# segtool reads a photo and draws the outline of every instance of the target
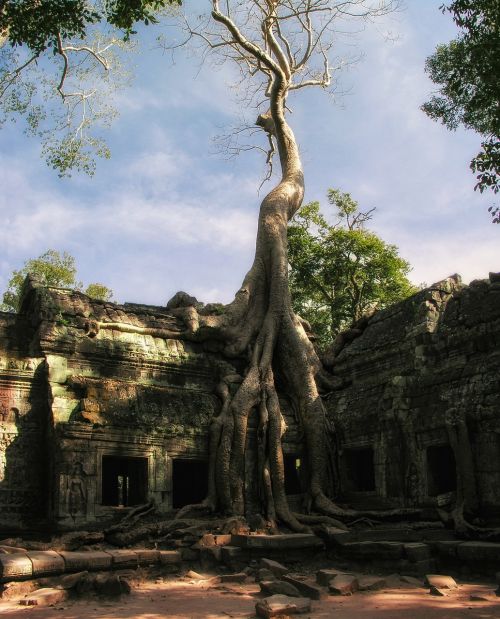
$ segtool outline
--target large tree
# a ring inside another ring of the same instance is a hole
[[[368,312],[388,306],[409,296],[419,290],[406,278],[411,268],[408,262],[400,257],[396,246],[386,243],[373,232],[366,228],[366,223],[371,219],[373,211],[362,212],[357,202],[347,193],[331,188],[328,192],[328,202],[333,208],[335,218],[331,224],[322,213],[318,202],[307,203],[296,214],[288,228],[288,235],[292,305],[295,311],[309,322],[321,348],[328,346],[339,332],[362,318]]]
[[[244,468],[249,416],[255,409],[258,413],[257,452],[259,493],[262,500],[261,511],[270,522],[281,521],[294,530],[304,530],[304,524],[290,511],[285,493],[282,437],[286,429],[277,390],[278,380],[282,394],[286,393],[303,431],[306,451],[308,502],[313,509],[328,515],[345,514],[332,500],[333,481],[328,452],[325,411],[319,392],[338,387],[338,380],[324,369],[299,317],[293,311],[288,283],[287,225],[301,206],[304,193],[304,178],[298,145],[288,120],[291,95],[309,88],[327,89],[335,84],[338,71],[343,65],[334,46],[341,37],[397,7],[397,0],[210,0],[211,11],[196,26],[184,21],[187,40],[196,41],[219,59],[236,63],[246,92],[258,107],[256,124],[264,131],[269,148],[268,162],[276,151],[279,161],[279,180],[261,202],[254,260],[232,302],[225,306],[200,308],[186,294],[178,294],[169,304],[170,310],[183,318],[187,327],[180,337],[210,342],[210,350],[217,349],[246,367],[240,373],[223,376],[217,390],[223,402],[220,413],[211,423],[209,449],[209,491],[202,507],[235,515],[245,515]],[[95,334],[100,327],[89,324],[89,334]]]
[[[198,28],[186,22],[187,36],[201,42],[220,57],[236,62],[248,91],[260,99],[261,112],[255,122],[266,133],[270,146],[269,159],[275,149],[279,157],[280,179],[261,202],[254,261],[233,301],[215,313],[196,310],[195,306],[177,307],[184,314],[188,328],[184,336],[204,340],[219,340],[225,355],[247,361],[243,374],[224,376],[218,389],[223,401],[222,411],[211,423],[209,457],[209,492],[203,506],[235,515],[245,514],[244,468],[249,416],[254,409],[258,411],[257,471],[263,513],[271,523],[278,519],[294,530],[303,530],[304,526],[290,510],[285,496],[283,455],[281,441],[286,429],[277,392],[277,380],[290,401],[302,428],[306,447],[309,505],[328,516],[343,513],[328,496],[331,492],[325,412],[319,390],[336,388],[337,380],[325,371],[305,331],[301,320],[292,309],[288,279],[287,225],[301,206],[304,193],[304,178],[298,145],[288,119],[290,94],[310,87],[329,88],[336,69],[331,56],[343,21],[366,22],[395,8],[396,2],[359,0],[265,0],[222,2],[212,0],[211,19]],[[179,298],[171,307],[184,305]]]
[[[439,45],[434,54],[426,60],[426,71],[440,90],[421,107],[430,117],[441,122],[449,129],[454,130],[460,125],[475,130],[484,137],[481,151],[472,159],[470,167],[477,175],[476,190],[492,189],[496,194],[500,188],[500,40],[499,31],[500,9],[498,0],[455,0],[442,8],[443,12],[449,13],[460,30],[459,35],[449,43]]]

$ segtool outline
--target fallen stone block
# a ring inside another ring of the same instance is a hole
[[[311,599],[317,600],[324,599],[326,596],[325,592],[318,586],[304,581],[292,576],[287,575],[283,575],[281,578],[282,580],[291,584],[303,595]]]
[[[274,595],[278,594],[293,597],[301,597],[301,594],[296,587],[289,583],[284,581],[278,580],[271,580],[267,581],[265,580],[260,582],[260,588],[263,593],[267,595]]]
[[[37,590],[26,597],[19,601],[19,604],[25,606],[52,606],[62,602],[68,598],[68,593],[66,590],[51,588],[43,588]]]
[[[141,566],[154,564],[159,562],[160,558],[160,551],[155,549],[134,549],[135,554],[136,553],[139,565]]]
[[[82,571],[97,571],[111,568],[113,558],[109,553],[102,551],[80,551],[76,552],[68,551],[60,551],[58,554],[63,557],[65,565],[65,572]]]
[[[339,570],[325,569],[320,569],[316,574],[316,581],[319,585],[324,586],[328,586],[331,581],[339,574]]]
[[[214,535],[215,540],[215,544],[218,546],[223,546],[230,545],[232,536],[229,534],[217,534],[219,535]]]
[[[432,587],[435,587],[439,589],[453,589],[458,588],[456,581],[450,576],[445,575],[427,574],[424,580],[425,585]]]
[[[160,563],[164,565],[172,565],[172,564],[176,565],[180,564],[182,560],[180,552],[176,550],[160,550],[159,555]]]
[[[96,591],[101,595],[109,597],[117,597],[121,595],[130,593],[131,588],[129,583],[116,574],[98,574],[95,579],[94,583]]]
[[[280,576],[289,572],[289,569],[280,563],[276,561],[265,558],[260,559],[260,566],[271,571],[275,576]]]
[[[274,580],[277,578],[276,577],[272,571],[266,568],[261,568],[257,571],[256,576],[256,582],[260,582],[266,580]]]
[[[209,533],[205,533],[199,540],[196,545],[198,546],[198,548],[204,547],[215,546],[216,542],[215,541],[215,537],[213,534]]]
[[[84,571],[72,574],[67,574],[60,577],[59,581],[54,588],[68,590],[72,589],[77,587],[80,581],[87,577],[89,571]]]
[[[407,584],[409,584],[416,587],[423,587],[423,582],[417,578],[408,575],[404,575],[400,577],[401,581]]]
[[[358,579],[354,576],[345,574],[338,574],[329,584],[329,591],[331,595],[335,595],[346,596],[351,595],[356,592],[359,588],[359,583]]]
[[[220,563],[222,559],[222,547],[214,545],[209,547],[201,547],[199,551],[199,556],[200,562],[203,568],[207,570],[212,569]]]
[[[445,591],[445,590],[435,586],[431,586],[429,592],[431,595],[444,597],[448,595],[447,594]]]
[[[26,554],[31,561],[33,566],[33,576],[46,576],[64,573],[65,569],[65,563],[63,557],[54,551],[30,551]]]
[[[24,596],[29,593],[30,593],[39,587],[39,585],[33,581],[11,581],[0,586],[0,599],[5,600],[10,600]]]
[[[309,599],[305,598],[293,598],[283,595],[274,595],[257,602],[256,607],[256,614],[267,619],[268,618],[278,616],[285,616],[295,614],[301,614],[309,612],[311,608],[311,603]]]
[[[359,591],[373,591],[382,589],[386,587],[386,580],[383,578],[375,576],[363,576],[358,579]]]
[[[112,567],[121,569],[126,568],[138,568],[138,556],[133,550],[123,549],[118,549],[116,550],[107,550],[106,552],[111,555],[112,559]]]
[[[31,578],[33,574],[33,566],[31,561],[26,554],[19,553],[14,554],[8,554],[0,555],[0,582],[7,582],[11,580],[22,580]]]
[[[239,572],[241,573],[227,574],[220,575],[220,582],[223,583],[242,583],[246,580],[247,576],[248,575],[244,572]]]
[[[408,543],[404,545],[404,551],[409,560],[414,563],[430,559],[431,554],[430,549],[428,545],[424,543]]]

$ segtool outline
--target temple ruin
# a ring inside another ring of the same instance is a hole
[[[153,500],[158,511],[165,512],[199,501],[205,496],[209,422],[221,406],[215,390],[221,375],[241,370],[239,360],[225,358],[215,346],[175,338],[183,323],[164,307],[95,301],[76,291],[43,287],[30,279],[26,280],[20,314],[0,313],[0,524],[3,530],[64,530],[104,525],[134,506]],[[448,507],[454,503],[459,492],[466,505],[486,520],[500,516],[500,275],[491,273],[490,278],[465,285],[454,275],[387,309],[376,312],[360,332],[335,353],[334,372],[342,381],[340,389],[323,394],[331,430],[331,465],[339,470],[340,487],[335,488],[336,501],[364,509]],[[284,437],[285,483],[290,503],[299,512],[307,474],[300,429],[283,392],[280,397],[288,428]],[[254,492],[255,461],[248,455],[245,468],[247,506],[258,504]],[[255,441],[255,425],[247,440]]]

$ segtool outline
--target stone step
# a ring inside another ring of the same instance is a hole
[[[234,546],[246,549],[264,549],[284,551],[307,548],[313,549],[323,547],[323,543],[318,537],[313,534],[298,534],[266,535],[268,534],[242,534],[232,535],[231,542],[231,546]]]

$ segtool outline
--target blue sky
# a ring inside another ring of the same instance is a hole
[[[242,106],[233,100],[228,87],[232,73],[226,66],[216,71],[207,66],[200,69],[195,58],[177,54],[175,64],[146,42],[135,56],[136,78],[132,87],[119,95],[121,114],[107,135],[113,158],[99,162],[94,178],[77,175],[62,180],[40,160],[38,142],[24,136],[18,125],[7,125],[0,133],[0,239],[3,249],[0,259],[0,290],[4,290],[12,270],[49,248],[68,251],[76,258],[80,280],[103,282],[114,290],[116,300],[162,304],[181,288],[204,301],[230,301],[252,260],[259,203],[270,183],[257,192],[265,171],[263,159],[255,151],[229,161],[214,153],[213,138],[238,117]],[[365,209],[377,207],[371,227],[386,241],[398,245],[401,255],[414,266],[410,278],[416,283],[436,281],[458,271],[466,282],[500,270],[500,226],[492,224],[486,208],[494,202],[494,196],[473,192],[474,178],[467,165],[480,146],[480,136],[462,130],[452,133],[427,118],[419,109],[433,88],[424,71],[424,61],[438,43],[452,39],[457,32],[450,18],[438,11],[442,0],[407,0],[406,10],[365,31],[357,41],[365,59],[340,78],[347,95],[335,102],[320,90],[293,96],[291,122],[301,147],[306,179],[306,200],[325,200],[326,189],[333,186],[350,192]],[[382,36],[388,29],[398,38],[390,43]]]

